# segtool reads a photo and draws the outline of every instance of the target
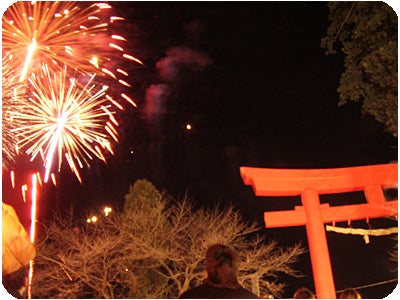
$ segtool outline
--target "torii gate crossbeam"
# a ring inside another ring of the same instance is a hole
[[[386,201],[382,188],[397,188],[398,182],[398,163],[394,164],[386,164],[354,167],[325,169],[279,169],[240,167],[240,173],[245,184],[252,186],[256,196],[301,196],[302,206],[296,206],[294,210],[284,211],[264,212],[265,228],[296,226],[306,226],[307,236],[311,259],[314,282],[317,298],[336,298],[336,295],[325,230],[323,223],[393,216],[397,216],[397,200]],[[363,191],[368,203],[330,207],[328,204],[320,204],[319,195],[350,192]]]

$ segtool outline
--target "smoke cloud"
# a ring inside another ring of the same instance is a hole
[[[156,68],[158,69],[160,77],[164,83],[150,85],[147,90],[145,96],[145,102],[143,110],[143,117],[150,121],[154,120],[162,116],[166,111],[166,101],[171,93],[171,89],[168,83],[175,83],[179,82],[181,71],[198,72],[202,70],[213,62],[208,55],[199,51],[183,46],[169,48],[166,52],[166,56],[160,59],[156,64]]]
[[[166,57],[159,60],[156,64],[156,66],[160,73],[161,78],[166,81],[172,81],[176,79],[179,74],[181,69],[186,69],[192,72],[196,72],[200,71],[212,63],[212,61],[209,56],[199,51],[187,47],[181,46],[169,48],[166,53]]]
[[[160,117],[161,115],[165,113],[165,102],[168,97],[170,93],[170,87],[166,84],[153,84],[146,90],[145,99],[145,103],[143,111],[144,117],[147,119],[152,119]]]

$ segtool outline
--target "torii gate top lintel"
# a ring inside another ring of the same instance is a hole
[[[279,169],[244,167],[240,167],[240,173],[244,183],[252,186],[256,196],[301,196],[303,206],[294,208],[294,210],[265,212],[264,219],[267,228],[276,227],[299,226],[305,225],[307,234],[317,298],[336,298],[336,295],[324,224],[328,222],[367,218],[377,218],[397,215],[397,201],[386,201],[382,188],[397,188],[398,182],[398,163],[341,168],[321,169]],[[367,203],[331,207],[327,204],[320,204],[319,194],[331,194],[351,192],[364,191]]]
[[[294,196],[299,195],[307,188],[313,188],[320,194],[345,193],[345,192],[362,191],[368,186],[378,186],[386,188],[397,188],[398,178],[398,163],[394,164],[386,164],[338,168],[314,169],[278,169],[250,167],[240,167],[240,173],[244,183],[252,186],[256,196]]]

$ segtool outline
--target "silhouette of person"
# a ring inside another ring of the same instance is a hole
[[[258,298],[255,294],[244,288],[240,285],[237,278],[239,261],[239,255],[233,248],[220,244],[211,245],[206,252],[206,280],[200,285],[184,292],[179,298],[194,299],[194,298],[201,299],[209,298],[216,299],[238,299],[240,298],[245,299]]]
[[[352,288],[345,288],[339,295],[339,299],[362,299],[361,295],[356,289]]]
[[[299,287],[295,292],[293,296],[294,299],[314,299],[316,298],[314,293],[309,289],[305,287]]]

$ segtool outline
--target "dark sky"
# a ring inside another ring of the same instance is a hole
[[[62,173],[58,191],[48,190],[49,195],[55,193],[59,203],[68,203],[72,200],[79,207],[93,206],[117,200],[121,203],[131,184],[137,179],[147,178],[160,190],[164,190],[178,198],[187,193],[200,205],[213,205],[217,202],[236,204],[247,219],[263,223],[263,210],[290,209],[299,204],[299,199],[271,199],[255,197],[250,187],[244,185],[239,174],[239,166],[253,166],[271,168],[318,168],[341,167],[381,163],[397,160],[397,140],[384,132],[382,126],[370,117],[362,117],[359,105],[354,103],[339,107],[337,89],[343,66],[342,55],[326,56],[319,44],[328,26],[328,8],[325,2],[111,2],[116,14],[127,19],[123,26],[114,28],[128,39],[132,53],[143,61],[144,65],[131,67],[133,87],[131,93],[140,107],[118,113],[120,142],[115,148],[116,154],[108,158],[107,165],[96,161],[84,175],[84,186],[79,185],[71,172]],[[391,269],[396,266],[388,262],[386,252],[394,243],[386,238],[374,238],[368,246],[361,238],[328,233],[328,240],[337,290],[350,286],[361,286],[397,277]],[[286,246],[302,240],[306,246],[307,241],[304,228],[265,229],[265,234]],[[307,276],[294,282],[287,280],[290,285],[286,296],[291,297],[294,289],[302,285],[314,288],[309,259],[306,254],[300,266]],[[397,283],[360,290],[364,297],[379,298],[386,297]],[[186,123],[192,124],[192,131],[185,130]]]

